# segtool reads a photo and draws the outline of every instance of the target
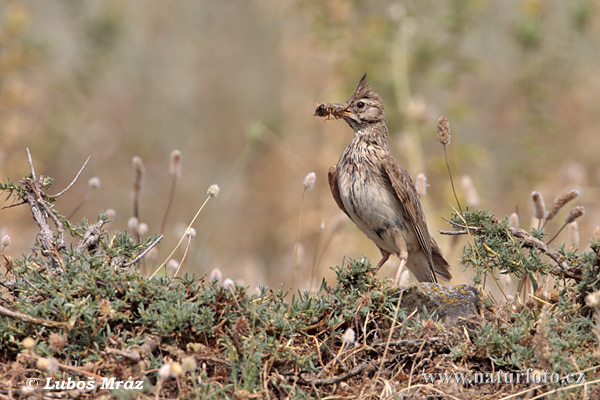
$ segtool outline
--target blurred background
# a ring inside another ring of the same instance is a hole
[[[583,193],[573,204],[585,205],[587,213],[579,221],[582,250],[600,221],[599,197],[600,173],[600,2],[592,0],[515,0],[383,1],[304,0],[160,1],[0,0],[0,177],[17,180],[29,172],[25,150],[29,147],[38,173],[56,178],[53,194],[67,186],[90,154],[92,159],[75,185],[55,205],[62,215],[70,215],[90,190],[88,179],[98,177],[102,183],[72,219],[95,221],[100,210],[117,211],[108,233],[126,229],[132,213],[132,156],[142,157],[145,172],[140,200],[140,219],[150,227],[146,236],[160,231],[170,192],[169,156],[174,149],[182,152],[182,171],[159,251],[148,264],[158,265],[174,247],[214,182],[222,189],[201,213],[182,271],[203,274],[219,267],[225,277],[255,285],[314,287],[324,277],[333,280],[331,266],[365,255],[375,264],[380,256],[378,249],[339,212],[328,190],[327,173],[353,136],[346,123],[312,117],[317,102],[341,102],[349,97],[364,72],[385,101],[392,151],[413,177],[422,172],[427,176],[427,194],[422,198],[431,230],[450,229],[441,217],[449,217],[454,203],[442,148],[436,140],[437,119],[443,114],[449,118],[452,136],[448,154],[461,204],[487,209],[501,218],[518,211],[521,227],[532,227],[531,191],[541,191],[548,207],[559,192],[576,187]],[[23,206],[0,211],[0,234],[11,234],[12,244],[6,252],[16,257],[32,246],[37,231],[28,209]],[[455,282],[468,283],[470,273],[458,264],[464,238],[452,243],[450,238],[434,233],[454,268]],[[306,191],[302,183],[307,173],[316,172],[315,187]],[[564,220],[565,210],[545,230],[554,234]],[[472,180],[477,196],[461,187],[464,175]],[[379,273],[393,278],[396,258]],[[558,242],[570,240],[566,229]],[[183,247],[172,257],[181,260]]]

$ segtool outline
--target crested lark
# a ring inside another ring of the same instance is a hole
[[[315,116],[340,118],[344,119],[354,130],[354,138],[342,154],[337,164],[329,169],[329,182],[331,191],[337,204],[369,239],[377,245],[383,256],[377,266],[382,267],[392,253],[400,257],[401,263],[396,278],[397,283],[404,264],[420,282],[437,282],[436,276],[450,281],[449,265],[443,257],[440,248],[428,231],[424,214],[413,183],[407,172],[391,155],[388,140],[387,122],[384,109],[380,96],[372,91],[366,80],[366,73],[360,81],[354,93],[344,104],[320,104],[315,111]]]

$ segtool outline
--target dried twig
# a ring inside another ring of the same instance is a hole
[[[46,320],[35,318],[19,312],[13,311],[0,305],[0,314],[9,317],[30,323],[42,325],[46,327],[67,327],[67,322],[61,322]]]
[[[71,182],[67,187],[57,194],[52,196],[53,198],[57,198],[63,194],[70,189],[77,180],[91,158],[91,154],[86,160],[74,178]]]
[[[305,379],[299,376],[299,381],[300,383],[314,386],[331,385],[341,382],[345,380],[361,373],[367,373],[371,372],[375,370],[375,366],[368,361],[361,362],[361,364],[349,371],[344,374],[328,378],[318,379],[310,380],[312,379]]]
[[[163,235],[159,235],[155,240],[155,241],[151,243],[148,247],[137,256],[133,259],[123,264],[124,267],[128,267],[134,264],[142,258],[154,247],[163,239]]]

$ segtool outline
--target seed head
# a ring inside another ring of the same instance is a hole
[[[67,343],[67,338],[66,336],[62,334],[58,334],[54,332],[50,334],[49,339],[48,341],[51,349],[55,353],[63,351]]]
[[[170,363],[170,375],[173,377],[180,377],[183,372],[183,370],[180,363],[174,361]]]
[[[176,271],[179,267],[180,263],[176,260],[174,259],[170,259],[167,263],[167,268],[172,271]]]
[[[197,364],[194,357],[192,356],[188,356],[183,359],[181,365],[184,371],[189,372],[194,372],[197,368]]]
[[[27,350],[31,350],[34,348],[35,344],[35,340],[31,337],[26,337],[22,342],[23,347]]]
[[[181,176],[181,159],[182,155],[180,151],[178,150],[173,150],[170,155],[170,170],[169,172],[171,177],[178,180]]]
[[[569,224],[570,223],[574,222],[577,218],[581,217],[585,212],[585,208],[582,206],[576,206],[570,210],[565,219],[565,223]]]
[[[142,158],[138,156],[134,156],[132,159],[132,163],[134,171],[134,195],[139,195],[142,187],[142,182],[145,170]]]
[[[210,276],[210,280],[212,281],[216,280],[216,281],[220,282],[222,278],[222,273],[220,269],[216,268],[215,268],[211,271]]]
[[[314,185],[316,180],[316,176],[315,172],[309,172],[305,177],[303,183],[303,185],[306,190],[308,190],[312,189]]]
[[[191,238],[193,238],[195,237],[197,233],[195,229],[190,227],[186,230],[185,235]]]
[[[219,186],[217,184],[213,184],[211,185],[210,185],[207,191],[207,193],[210,197],[214,197],[214,198],[218,197],[220,190]]]
[[[595,291],[597,292],[589,293],[586,297],[586,303],[591,307],[596,309],[600,307],[600,291]]]
[[[438,142],[444,146],[450,145],[451,140],[449,122],[446,116],[441,116],[438,121],[437,132],[437,136]]]
[[[579,196],[580,191],[576,189],[571,189],[559,195],[554,201],[546,218],[548,221],[554,219],[562,207],[572,200]]]
[[[226,278],[223,282],[223,287],[226,289],[233,289],[235,288],[235,284],[233,280],[229,278]]]
[[[116,216],[116,212],[113,208],[106,210],[106,214],[108,215],[109,219],[110,220],[114,220]]]
[[[133,217],[133,216],[128,219],[128,223],[127,225],[129,230],[133,231],[131,232],[136,232],[139,226],[139,220],[137,217]]]
[[[164,380],[168,379],[171,375],[171,364],[169,363],[164,363],[159,370],[158,375],[160,380]]]
[[[355,332],[352,328],[348,328],[344,333],[342,339],[345,345],[351,345],[355,343],[356,336]]]
[[[1,242],[3,248],[6,248],[10,246],[12,241],[10,235],[7,234],[2,237]]]
[[[542,196],[540,192],[534,191],[531,195],[532,200],[534,205],[534,217],[540,220],[545,218],[546,212],[545,204]]]
[[[416,178],[416,189],[418,196],[422,197],[425,196],[427,189],[427,179],[425,174],[423,173],[419,173]]]
[[[99,178],[97,177],[93,177],[88,180],[88,186],[90,189],[91,190],[96,190],[101,187],[101,182]]]
[[[148,225],[145,223],[140,223],[137,230],[139,235],[141,236],[145,236],[148,233],[149,229]]]

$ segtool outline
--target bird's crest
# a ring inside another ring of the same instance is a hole
[[[371,87],[366,80],[367,74],[365,73],[359,82],[357,87],[354,92],[351,98],[355,100],[363,98],[375,99],[381,101],[380,96],[372,91]]]

